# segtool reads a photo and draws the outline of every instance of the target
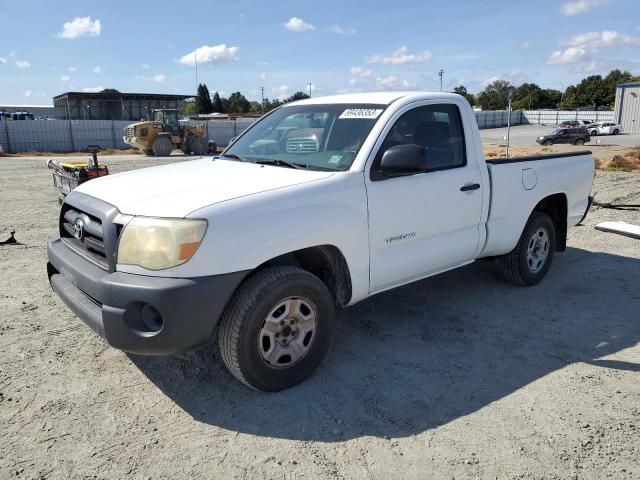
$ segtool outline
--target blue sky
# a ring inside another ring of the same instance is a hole
[[[196,91],[192,52],[197,52],[199,80],[226,95],[238,90],[251,99],[259,99],[261,85],[269,98],[289,95],[313,82],[314,96],[344,92],[398,89],[439,90],[438,69],[444,69],[445,90],[462,83],[475,93],[496,77],[516,83],[535,82],[544,87],[561,89],[592,73],[605,73],[614,68],[628,69],[640,75],[640,4],[639,0],[481,1],[376,0],[362,1],[266,1],[235,0],[231,2],[181,1],[58,1],[0,0],[0,104],[48,104],[52,96],[70,90],[79,91],[110,87],[123,91],[191,94]]]

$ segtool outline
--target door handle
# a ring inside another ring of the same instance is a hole
[[[466,192],[467,191],[471,191],[476,190],[481,188],[480,184],[476,183],[472,183],[474,184],[469,184],[465,185],[460,188],[460,191]]]

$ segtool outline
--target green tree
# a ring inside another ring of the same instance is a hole
[[[191,101],[186,101],[185,104],[185,112],[187,116],[192,116],[197,114],[197,105],[194,99]]]
[[[465,86],[461,85],[460,86],[456,86],[453,90],[453,92],[462,96],[468,101],[471,106],[475,105],[476,101],[476,99],[474,95],[468,92],[467,88]]]
[[[508,104],[508,97],[509,93],[514,91],[514,87],[507,81],[503,80],[496,80],[490,84],[481,92],[476,96],[477,103],[485,110],[503,110],[507,108]]]
[[[250,102],[239,92],[233,92],[228,99],[228,113],[248,113],[250,110]]]
[[[208,114],[213,112],[213,106],[211,100],[210,94],[206,84],[199,84],[197,89],[197,93],[196,100],[198,107],[198,113]]]
[[[222,100],[218,92],[215,92],[212,103],[212,111],[218,113],[222,113],[224,112],[224,108]]]
[[[284,100],[283,99],[283,103],[288,103],[294,101],[306,99],[311,97],[309,95],[301,91],[298,91],[291,96]]]
[[[116,89],[110,88],[105,88],[107,89],[103,89],[100,93],[107,94],[121,95],[121,92]]]

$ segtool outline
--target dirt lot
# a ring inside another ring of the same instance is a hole
[[[300,386],[278,394],[263,394],[248,390],[226,372],[212,347],[183,359],[138,357],[113,350],[73,316],[49,289],[46,277],[46,239],[56,231],[57,205],[44,159],[0,158],[0,240],[14,227],[23,246],[0,247],[0,478],[256,478],[289,479],[346,478],[563,478],[638,478],[640,474],[640,241],[595,231],[593,224],[611,218],[640,224],[640,212],[594,209],[583,225],[571,230],[567,252],[557,255],[547,279],[530,289],[512,287],[499,278],[495,264],[483,262],[383,294],[340,313],[333,343],[323,364],[312,378]],[[640,174],[598,172],[594,188],[599,200],[640,204]],[[108,158],[112,172],[159,162],[136,156]]]

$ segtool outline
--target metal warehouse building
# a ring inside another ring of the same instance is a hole
[[[617,85],[614,114],[614,121],[622,125],[625,132],[633,132],[640,133],[640,82],[631,82]]]
[[[83,120],[123,120],[136,121],[149,119],[148,114],[154,109],[177,109],[184,111],[184,101],[194,96],[165,94],[123,93],[113,91],[111,92],[92,93],[80,92],[67,92],[54,97],[55,118],[60,119]]]

